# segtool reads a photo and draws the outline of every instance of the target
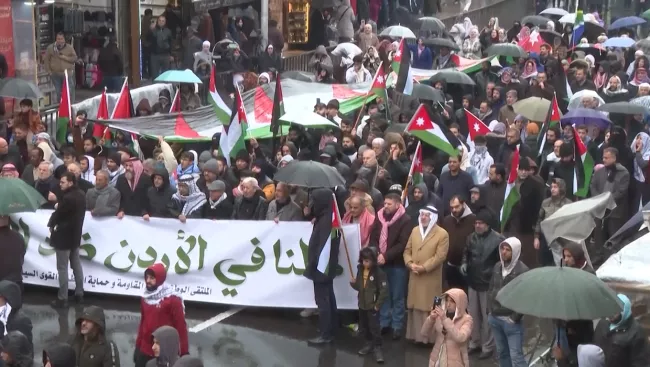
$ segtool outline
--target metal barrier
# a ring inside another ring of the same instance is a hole
[[[56,139],[56,135],[58,114],[58,110],[59,106],[58,105],[53,105],[39,111],[40,116],[42,121],[47,127],[46,131],[52,139]]]

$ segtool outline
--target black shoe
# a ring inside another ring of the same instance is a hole
[[[68,306],[68,302],[63,300],[58,299],[56,300],[51,302],[51,307],[55,308],[56,309],[60,309],[67,308]]]
[[[492,358],[494,353],[492,352],[481,352],[479,356],[478,357],[479,360],[484,360]]]
[[[401,330],[393,330],[392,333],[392,340],[397,341],[401,339],[402,335],[402,334]]]
[[[373,349],[373,345],[371,344],[366,344],[363,348],[358,351],[358,354],[364,356],[370,353]]]
[[[310,339],[306,342],[311,345],[322,345],[331,343],[333,340],[332,338],[328,338],[318,337],[316,338]]]
[[[474,355],[480,353],[482,350],[480,346],[478,347],[468,349],[468,355]]]
[[[385,327],[381,329],[381,333],[382,335],[386,335],[390,333],[392,329],[389,327]]]
[[[375,347],[373,350],[374,355],[376,363],[383,364],[384,362],[384,360],[383,353],[380,347]]]
[[[75,295],[74,298],[75,303],[79,304],[80,305],[84,304],[84,299],[83,295]]]

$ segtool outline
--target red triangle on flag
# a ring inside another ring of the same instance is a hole
[[[211,72],[209,82],[209,92],[212,93],[216,93],[216,69],[214,61],[211,68]]]
[[[579,157],[582,157],[587,151],[587,149],[584,143],[578,134],[578,133],[575,126],[572,126],[573,130],[575,143],[575,155],[576,159],[582,159]]]
[[[108,106],[107,101],[106,90],[105,88],[101,96],[96,117],[97,120],[105,120],[109,119]],[[102,138],[110,140],[111,138],[110,133],[105,126],[99,123],[95,123],[93,126],[93,137],[100,139]]]
[[[345,84],[331,84],[333,96],[333,98],[339,100],[344,99],[348,99],[365,95],[365,93],[356,91]]]
[[[133,109],[131,105],[132,101],[131,99],[130,92],[127,80],[125,80],[120,93],[112,114],[111,119],[126,119],[134,117],[132,114]]]
[[[172,102],[170,109],[170,113],[179,113],[183,110],[181,110],[180,97],[180,91],[181,90],[177,91]]]
[[[561,116],[556,96],[555,95],[552,101],[551,114],[549,121],[549,122],[554,123],[559,123],[561,119]]]
[[[70,123],[72,123],[71,105],[70,98],[68,82],[67,71],[63,80],[61,91],[61,95],[59,107],[58,112],[58,119],[65,118],[70,119]]]
[[[519,144],[514,151],[511,156],[511,160],[509,176],[508,179],[507,184],[514,184],[516,181],[518,177],[518,170],[520,159]]]
[[[400,42],[397,50],[393,55],[392,63],[400,63],[402,60],[402,53],[406,50],[408,50],[405,40],[405,38],[402,38]]]
[[[254,105],[255,123],[270,123],[272,118],[273,100],[268,96],[263,87],[260,86],[255,89],[254,100]],[[240,98],[240,106],[244,107],[243,101],[240,94],[235,98]],[[245,119],[245,112],[244,117]],[[240,120],[241,122],[241,115]]]
[[[196,138],[201,137],[196,131],[192,129],[186,121],[180,112],[176,118],[176,122],[174,132],[175,135],[180,136],[187,138]]]
[[[423,104],[421,104],[416,111],[413,116],[411,120],[407,126],[407,131],[416,131],[420,130],[423,131],[430,130],[434,129],[434,125],[430,118],[428,113]]]
[[[386,75],[384,70],[383,69],[383,65],[379,65],[381,66],[378,68],[372,83],[371,89],[379,89],[381,88],[385,89],[386,87]]]
[[[337,202],[335,197],[333,193],[332,208],[332,228],[333,230],[337,229],[341,229],[341,219],[338,210]]]
[[[475,138],[477,136],[485,135],[491,132],[489,128],[476,116],[466,109],[465,108],[465,113],[466,121],[468,126],[469,136],[472,142]]]

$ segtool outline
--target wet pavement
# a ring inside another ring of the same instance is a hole
[[[363,358],[355,353],[364,343],[346,328],[340,329],[337,339],[330,347],[309,347],[305,340],[315,336],[317,318],[304,319],[299,316],[299,310],[290,310],[246,308],[198,332],[190,332],[190,353],[201,358],[206,366],[215,367],[223,366],[236,367],[368,367],[377,365],[371,357]],[[23,309],[33,322],[35,360],[40,364],[41,350],[55,342],[65,342],[74,331],[74,322],[82,310],[72,306],[65,310],[55,310],[48,305],[55,296],[55,290],[51,289],[27,286]],[[139,300],[135,298],[94,295],[89,295],[85,302],[105,308],[108,335],[116,344],[119,350],[122,367],[131,367],[135,341],[139,320]],[[385,366],[391,367],[416,366],[428,367],[429,348],[415,346],[403,341],[394,342],[386,338],[384,346]],[[236,311],[229,306],[186,303],[186,312],[189,328],[206,326],[206,321],[224,317]],[[548,324],[527,317],[525,350],[528,359],[533,352],[536,356],[550,344]],[[480,361],[470,358],[472,367],[490,367],[498,365],[494,360]],[[537,343],[538,332],[542,332],[542,340]]]

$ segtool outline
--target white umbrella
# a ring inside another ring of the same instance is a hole
[[[539,13],[541,15],[545,15],[564,16],[568,14],[569,14],[566,10],[559,8],[548,8]]]
[[[559,20],[560,23],[567,24],[574,24],[575,22],[576,15],[575,13],[571,13],[563,16]],[[594,15],[590,14],[586,13],[588,14],[583,14],[583,18],[584,22],[590,22],[599,25],[599,24]]]
[[[312,112],[305,112],[301,110],[292,110],[292,112],[285,113],[285,115],[281,116],[280,119],[281,122],[290,123],[301,125],[305,127],[311,128],[324,127],[333,127],[340,128],[337,124],[333,122],[322,116]]]
[[[362,54],[364,51],[360,49],[357,45],[349,42],[338,44],[334,50],[330,53],[335,56],[352,58],[357,55]]]
[[[597,99],[599,102],[599,106],[605,104],[605,101],[601,98],[597,92],[590,90],[583,90],[574,94],[571,98],[568,105],[568,110],[570,110],[582,107],[582,97],[591,97]]]
[[[411,38],[415,39],[416,37],[414,33],[408,28],[403,26],[398,25],[396,26],[392,26],[388,27],[381,32],[379,36],[385,36],[393,38]]]

